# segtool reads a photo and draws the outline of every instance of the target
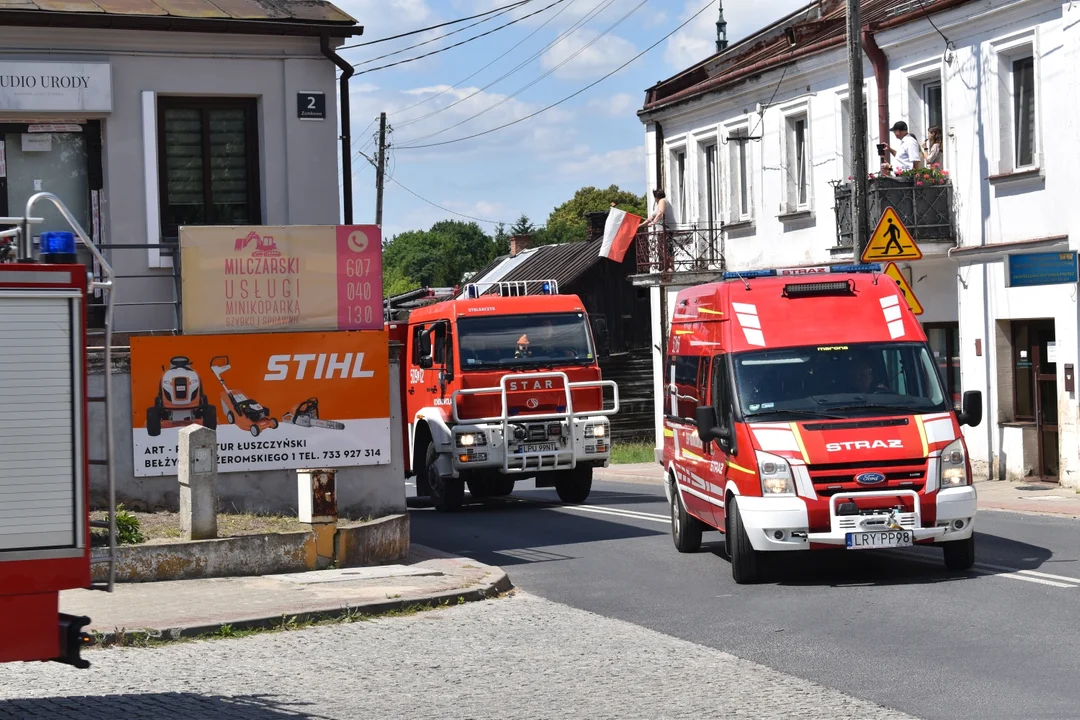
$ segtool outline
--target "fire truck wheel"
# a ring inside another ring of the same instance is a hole
[[[488,478],[480,477],[468,478],[466,482],[468,489],[474,499],[483,499],[491,496],[493,487],[492,483]]]
[[[960,541],[951,541],[943,544],[944,560],[947,569],[954,571],[962,571],[971,569],[975,561],[975,549],[974,534],[967,539]]]
[[[735,497],[731,497],[726,507],[726,512],[728,519],[728,531],[725,538],[727,553],[731,562],[733,578],[737,584],[751,584],[757,582],[760,575],[761,553],[753,548],[742,522]]]
[[[578,467],[572,470],[558,471],[555,481],[555,488],[561,501],[568,504],[580,504],[585,502],[591,492],[592,480],[592,467]]]
[[[444,478],[439,472],[437,462],[438,455],[433,442],[429,441],[426,449],[424,470],[434,506],[439,512],[453,512],[460,509],[464,500],[465,483],[462,479]]]
[[[156,437],[160,435],[161,431],[161,416],[156,406],[152,406],[146,410],[146,429],[149,436]]]
[[[491,481],[491,495],[498,497],[503,497],[511,495],[515,486],[515,479],[511,477],[497,476]]]
[[[678,489],[672,487],[671,514],[671,528],[672,536],[676,549],[682,553],[691,553],[696,552],[700,549],[704,527],[702,523],[687,512],[683,504]]]

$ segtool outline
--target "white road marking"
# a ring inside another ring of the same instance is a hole
[[[977,563],[977,566],[999,571],[1017,573],[1029,576],[1061,581],[1073,584],[1066,587],[1076,586],[1080,586],[1080,578],[1076,578],[1046,573],[1039,571],[1020,569],[1001,566],[985,563]]]
[[[1080,587],[1080,578],[1074,578],[1009,567],[977,562],[970,572],[980,575],[1018,580],[1055,587],[1070,589]],[[901,556],[907,560],[928,565],[939,566],[939,562],[929,558],[919,557],[902,551],[891,554]],[[1043,578],[1054,578],[1067,581],[1067,583]]]
[[[555,506],[551,509],[559,510],[585,512],[622,517],[629,519],[641,520],[645,520],[667,524],[670,523],[670,519],[665,515],[660,515],[604,508],[593,506],[569,505]]]

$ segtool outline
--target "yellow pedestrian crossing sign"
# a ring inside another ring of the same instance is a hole
[[[898,285],[910,308],[915,315],[919,315],[923,314],[923,308],[915,295],[905,277],[895,263],[889,262],[884,271],[884,274],[892,278]]]
[[[893,208],[887,207],[861,256],[862,262],[905,260],[917,260],[923,257],[921,251]]]

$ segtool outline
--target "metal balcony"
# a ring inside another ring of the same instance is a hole
[[[723,248],[722,225],[710,222],[678,225],[668,231],[656,226],[640,229],[635,239],[638,274],[668,276],[681,273],[722,272],[725,266]]]
[[[868,215],[870,227],[866,231],[871,232],[887,207],[892,207],[917,242],[946,243],[955,244],[956,234],[953,211],[954,189],[950,180],[941,185],[916,186],[912,180],[874,177],[868,181]],[[834,183],[837,226],[837,246],[850,248],[853,244],[852,223],[852,183]]]

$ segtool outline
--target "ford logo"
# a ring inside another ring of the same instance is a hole
[[[872,485],[884,482],[886,478],[884,474],[877,472],[867,472],[855,476],[855,481],[860,484],[865,485]]]

